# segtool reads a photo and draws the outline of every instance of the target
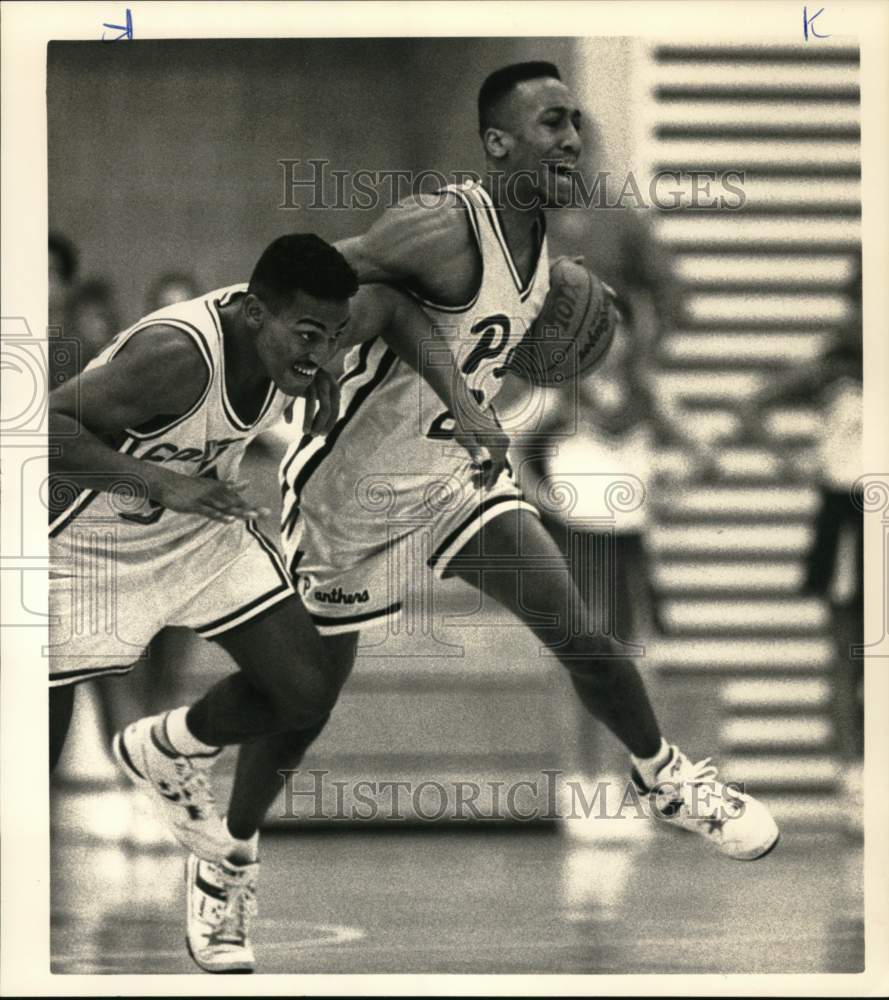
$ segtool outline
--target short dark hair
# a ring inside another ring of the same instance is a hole
[[[297,233],[280,237],[271,243],[262,254],[251,275],[248,291],[262,300],[274,314],[284,309],[299,290],[317,298],[335,300],[347,300],[359,290],[357,274],[337,250],[315,234]]]
[[[482,136],[486,129],[493,125],[493,112],[496,105],[518,84],[527,80],[546,78],[561,80],[560,72],[554,63],[542,61],[530,61],[508,65],[491,73],[484,81],[478,94],[478,113],[479,131]]]
[[[78,258],[76,249],[69,239],[57,232],[50,232],[48,238],[48,246],[49,254],[57,256],[62,276],[69,284],[77,274],[78,266]]]

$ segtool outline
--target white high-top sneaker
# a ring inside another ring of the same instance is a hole
[[[256,965],[250,938],[250,924],[257,911],[256,896],[259,862],[238,866],[228,861],[211,862],[200,859],[192,853],[186,863],[187,918],[187,947],[192,958],[203,970],[213,973],[251,973]]]
[[[736,860],[754,860],[764,857],[777,845],[780,835],[778,827],[767,808],[761,803],[732,785],[723,785],[717,778],[717,768],[710,763],[710,757],[693,764],[676,746],[670,746],[671,756],[658,772],[654,786],[647,788],[637,770],[633,769],[633,779],[640,792],[647,794],[656,815],[660,820],[698,834],[725,855]]]
[[[216,861],[225,858],[232,846],[232,838],[216,809],[207,771],[214,758],[193,758],[172,752],[161,745],[154,736],[151,728],[162,716],[153,716],[138,720],[113,737],[112,750],[120,768],[138,788],[149,796],[161,820],[183,846],[200,857]]]

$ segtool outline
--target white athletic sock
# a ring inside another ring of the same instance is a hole
[[[186,718],[189,706],[183,706],[167,713],[163,719],[162,724],[166,740],[172,749],[185,756],[214,757],[220,752],[221,748],[206,744],[195,737],[187,727]]]
[[[669,759],[671,754],[671,747],[662,736],[659,750],[650,758],[639,758],[631,753],[631,759],[644,784],[649,788],[655,784],[656,776],[660,770]]]
[[[226,817],[225,824],[231,838],[231,848],[226,856],[228,861],[237,865],[251,864],[258,860],[259,830],[250,838],[240,839],[231,834]]]

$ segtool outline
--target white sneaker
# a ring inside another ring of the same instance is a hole
[[[191,956],[199,967],[210,973],[251,973],[256,965],[250,938],[250,924],[257,911],[256,890],[259,862],[239,866],[226,861],[210,862],[191,854],[186,863],[187,921],[186,943]]]
[[[207,773],[208,764],[201,759],[202,766],[196,763],[196,759],[174,753],[161,746],[152,733],[152,727],[162,716],[142,718],[114,736],[112,743],[113,754],[121,769],[137,787],[149,796],[160,818],[179,842],[190,851],[210,860],[221,860],[232,848],[232,839],[222,819],[216,811]]]
[[[726,786],[716,780],[717,770],[708,757],[694,764],[674,746],[670,746],[671,756],[659,771],[653,788],[646,788],[638,772],[634,768],[633,779],[640,791],[647,794],[657,817],[667,823],[697,833],[726,856],[738,860],[755,860],[768,854],[777,844],[781,833],[767,808],[761,803],[732,785]]]

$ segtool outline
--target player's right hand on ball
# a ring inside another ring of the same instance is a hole
[[[253,507],[239,493],[247,484],[243,482],[230,482],[201,477],[189,477],[170,472],[158,494],[154,497],[162,506],[181,513],[198,514],[218,522],[229,523],[236,519],[249,520],[269,512],[263,508]]]

